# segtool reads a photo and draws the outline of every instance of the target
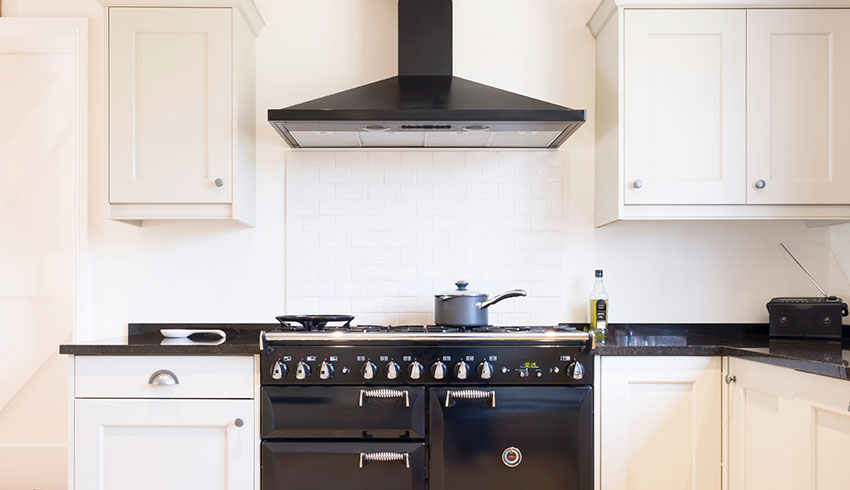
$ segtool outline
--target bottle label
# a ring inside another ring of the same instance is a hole
[[[590,324],[591,330],[595,331],[599,329],[603,329],[607,328],[608,310],[608,301],[603,299],[596,300],[591,300],[591,313]]]

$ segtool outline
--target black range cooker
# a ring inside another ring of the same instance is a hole
[[[261,490],[477,490],[589,490],[593,487],[592,382],[592,335],[566,327],[480,327],[472,329],[425,326],[350,326],[351,317],[280,317],[282,329],[262,333]],[[333,327],[330,320],[347,322]]]

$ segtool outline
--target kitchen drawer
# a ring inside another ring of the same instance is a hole
[[[254,356],[129,356],[125,357],[107,356],[75,356],[75,398],[216,398],[249,399],[253,398],[255,385]],[[171,373],[177,379],[177,384],[157,384],[171,381]],[[158,380],[153,380],[153,374],[163,372]]]

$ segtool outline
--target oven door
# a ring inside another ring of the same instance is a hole
[[[261,490],[425,490],[425,442],[288,442],[266,441],[262,443]]]
[[[591,386],[569,387],[466,387],[431,388],[430,393],[430,433],[431,443],[430,490],[466,490],[470,489],[509,490],[523,489],[544,490],[591,490],[593,465],[592,420],[592,390]]]
[[[261,389],[261,423],[262,439],[324,438],[369,439],[421,439],[425,437],[425,392],[423,387],[401,386],[384,388],[349,386],[288,386],[284,387],[266,386]]]

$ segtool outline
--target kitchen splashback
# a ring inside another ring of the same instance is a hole
[[[562,153],[547,151],[461,152],[389,152],[303,152],[291,151],[286,158],[286,310],[291,313],[354,313],[357,323],[433,323],[433,294],[452,288],[455,280],[466,279],[472,288],[492,295],[507,289],[522,288],[528,290],[528,297],[507,300],[493,307],[489,317],[492,324],[543,324],[556,322],[566,316],[562,287],[563,244],[562,193]]]

